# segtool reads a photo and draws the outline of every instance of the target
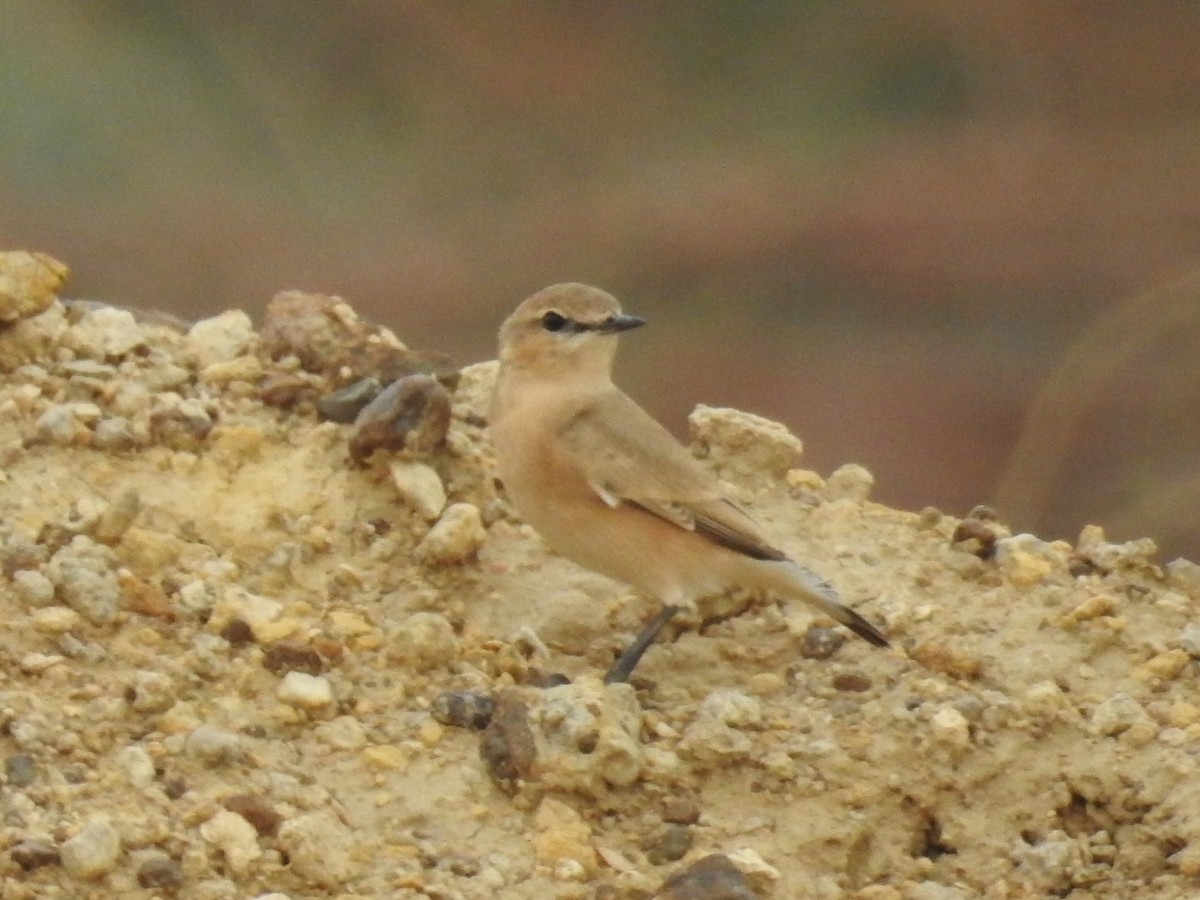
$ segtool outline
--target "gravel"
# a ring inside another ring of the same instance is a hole
[[[0,353],[0,541],[2,793],[0,876],[6,900],[72,897],[292,898],[324,895],[471,898],[819,897],[885,900],[1071,895],[1139,900],[1190,896],[1200,872],[1200,707],[1193,688],[1200,652],[1200,567],[1183,559],[1162,565],[1150,540],[1113,542],[1092,526],[1074,544],[1015,534],[986,509],[967,518],[897,511],[866,501],[871,475],[853,466],[825,476],[798,468],[802,444],[779,425],[733,411],[705,409],[694,418],[698,450],[783,546],[823,573],[860,610],[885,624],[897,650],[883,653],[850,639],[805,609],[736,597],[740,614],[716,616],[654,644],[634,686],[600,683],[616,649],[654,613],[654,602],[554,557],[510,511],[498,486],[484,427],[494,363],[448,373],[335,298],[289,293],[273,305],[268,335],[236,311],[187,327],[123,311],[54,300],[66,269],[45,259],[0,257]],[[350,459],[351,426],[320,420],[315,402],[362,377],[390,383],[420,371],[435,378],[451,401],[444,441],[425,454],[384,444],[356,465]]]

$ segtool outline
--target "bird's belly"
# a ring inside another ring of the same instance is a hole
[[[549,505],[535,503],[532,508],[524,508],[519,499],[514,497],[514,502],[525,520],[536,529],[553,550],[578,564],[670,602],[677,602],[716,592],[727,586],[717,563],[730,551],[713,545],[703,537],[667,522],[635,506],[627,504],[610,507],[589,489],[588,494],[577,498],[572,502]]]
[[[555,552],[587,568],[673,603],[718,591],[727,585],[720,562],[731,553],[697,534],[666,521],[629,502],[610,506],[590,487],[574,463],[556,453],[553,446],[514,426],[519,417],[493,424],[493,439],[498,451],[500,476],[509,499],[522,519],[534,528]],[[533,464],[513,465],[514,460],[537,462]]]

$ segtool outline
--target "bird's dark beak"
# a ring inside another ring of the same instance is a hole
[[[645,319],[633,315],[618,314],[610,317],[596,327],[595,330],[601,333],[616,333],[640,327],[646,323]]]

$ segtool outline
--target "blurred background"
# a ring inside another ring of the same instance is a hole
[[[1072,0],[764,0],[760,2],[289,2],[0,0],[0,246],[49,252],[71,266],[70,295],[199,316],[238,306],[257,314],[278,289],[335,292],[418,348],[446,350],[463,363],[493,357],[496,325],[526,294],[560,279],[603,285],[652,324],[624,341],[618,380],[679,434],[694,403],[738,406],[785,422],[806,441],[806,465],[824,472],[851,460],[877,474],[876,499],[909,509],[935,505],[956,515],[987,501],[1018,529],[1074,539],[1085,522],[1103,524],[1113,540],[1152,535],[1170,557],[1200,553],[1200,4],[1179,0],[1132,3]]]

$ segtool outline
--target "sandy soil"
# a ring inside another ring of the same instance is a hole
[[[770,598],[735,598],[649,652],[632,685],[603,686],[597,678],[655,605],[551,555],[508,508],[494,480],[484,421],[492,364],[453,373],[358,320],[344,303],[292,295],[258,331],[237,311],[190,326],[54,299],[65,275],[48,261],[11,254],[0,258],[0,416],[0,759],[0,875],[4,898],[165,897],[705,898],[742,897],[950,900],[970,897],[1175,898],[1200,891],[1200,703],[1193,680],[1200,651],[1200,566],[1156,561],[1152,541],[1113,545],[1089,528],[1075,547],[1012,534],[981,510],[968,519],[887,509],[866,499],[871,476],[853,465],[824,477],[799,467],[797,441],[777,426],[728,410],[693,415],[693,445],[783,545],[835,583],[848,601],[892,635],[896,651],[878,651]],[[396,403],[374,451],[356,427],[321,420],[314,404],[383,363],[434,373]],[[444,440],[438,423],[443,398],[451,407]]]

